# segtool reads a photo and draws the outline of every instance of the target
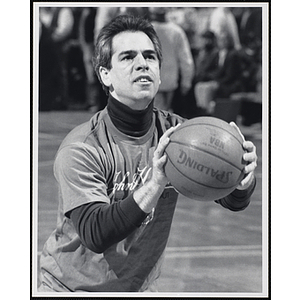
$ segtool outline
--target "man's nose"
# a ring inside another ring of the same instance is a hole
[[[149,67],[147,61],[143,55],[142,54],[139,54],[136,56],[136,60],[135,65],[136,63],[136,68],[137,70],[142,69],[148,69]]]

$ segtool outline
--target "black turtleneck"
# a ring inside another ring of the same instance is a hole
[[[142,136],[147,133],[150,128],[152,123],[153,113],[153,101],[149,104],[147,108],[143,110],[134,110],[125,105],[121,102],[117,100],[112,96],[110,95],[108,99],[107,109],[110,117],[113,123],[117,129],[126,134],[131,136],[138,137]]]

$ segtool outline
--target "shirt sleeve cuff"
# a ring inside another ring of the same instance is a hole
[[[244,190],[240,190],[236,189],[229,195],[221,199],[214,201],[220,204],[224,207],[232,211],[240,211],[245,209],[250,203],[250,198],[255,188],[256,184],[256,178],[254,177],[253,181],[250,186],[246,189]]]
[[[236,200],[242,199],[240,200],[242,201],[246,198],[250,197],[252,194],[255,188],[256,184],[256,177],[254,176],[251,184],[247,189],[243,190],[235,189],[232,193],[232,197],[233,195]]]

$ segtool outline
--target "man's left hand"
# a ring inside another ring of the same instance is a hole
[[[250,186],[254,179],[254,172],[257,166],[257,160],[258,158],[256,152],[256,146],[250,141],[245,141],[245,139],[243,135],[238,127],[234,122],[230,122],[230,125],[236,129],[242,138],[243,140],[243,148],[248,152],[244,153],[243,158],[247,164],[244,168],[243,172],[246,174],[238,186],[237,189],[242,190],[246,189]]]

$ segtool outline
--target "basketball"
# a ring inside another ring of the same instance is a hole
[[[231,193],[237,186],[243,178],[243,171],[245,163],[242,157],[245,152],[242,145],[244,140],[235,129],[226,122],[220,119],[212,117],[198,117],[184,122],[170,137],[170,141],[165,151],[166,151],[168,158],[165,168],[165,172],[168,179],[175,189],[181,194],[189,198],[200,201],[211,201],[223,198]]]

